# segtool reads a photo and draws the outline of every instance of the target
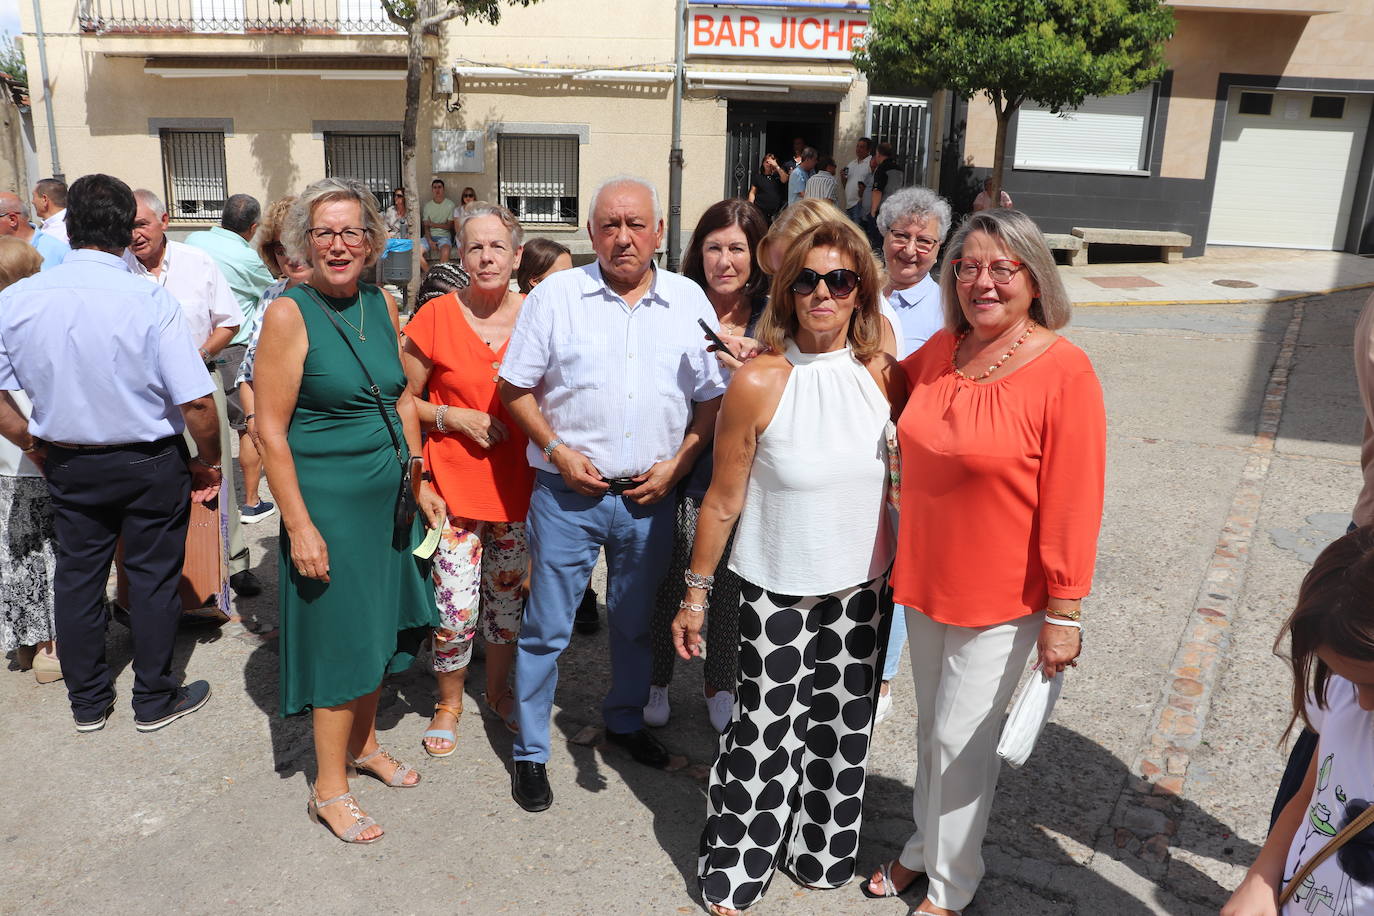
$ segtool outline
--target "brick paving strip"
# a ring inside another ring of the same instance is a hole
[[[1096,847],[1120,859],[1132,856],[1140,860],[1143,872],[1158,880],[1164,876],[1171,840],[1177,831],[1176,801],[1185,791],[1190,758],[1204,734],[1216,681],[1230,647],[1229,630],[1244,584],[1246,562],[1272,457],[1306,303],[1297,301],[1266,387],[1257,430],[1223,527],[1169,669],[1144,742],[1107,825],[1101,830]]]

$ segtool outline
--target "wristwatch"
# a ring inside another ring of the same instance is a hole
[[[1081,607],[1070,610],[1048,609],[1046,611],[1047,616],[1055,617],[1066,620],[1075,621],[1080,621],[1082,614]]]
[[[551,461],[552,453],[560,446],[565,445],[564,441],[560,438],[555,438],[542,448],[543,455],[546,461]]]

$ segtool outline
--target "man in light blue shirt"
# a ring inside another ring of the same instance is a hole
[[[136,207],[131,190],[117,179],[95,173],[76,180],[69,190],[69,231],[76,248],[61,265],[0,291],[0,434],[20,447],[47,476],[58,544],[54,590],[58,651],[78,732],[102,729],[114,706],[113,674],[105,658],[105,585],[117,542],[122,538],[129,589],[133,648],[135,728],[152,732],[202,707],[210,695],[204,680],[179,686],[170,661],[182,603],[178,592],[191,500],[205,501],[217,493],[221,481],[217,415],[210,395],[212,386],[177,303],[165,289],[132,276],[120,256],[130,242]],[[33,403],[31,420],[23,417],[9,391],[23,389]],[[180,432],[188,429],[200,453],[189,461]]]
[[[531,554],[531,587],[517,648],[515,688],[518,734],[514,742],[513,798],[528,811],[544,810],[553,802],[545,770],[558,657],[569,642],[575,612],[602,545],[608,564],[612,683],[603,705],[608,741],[624,746],[638,762],[660,768],[668,765],[668,751],[643,727],[643,708],[649,696],[651,657],[649,630],[656,590],[667,568],[674,532],[674,489],[710,441],[726,381],[696,321],[715,322],[714,311],[696,283],[654,267],[653,257],[665,229],[654,186],[638,178],[618,177],[602,185],[593,196],[588,229],[598,261],[585,267],[555,273],[540,283],[525,302],[500,369],[500,393],[511,414],[529,438],[528,458],[537,474],[527,522]]]
[[[42,270],[47,270],[61,263],[70,250],[69,246],[59,239],[41,231],[28,220],[28,206],[18,195],[11,192],[0,192],[0,237],[15,237],[27,242],[38,251],[43,258]]]
[[[817,150],[811,147],[806,147],[802,152],[799,164],[793,168],[788,178],[788,194],[787,203],[789,207],[803,197],[806,184],[816,170],[819,154]]]

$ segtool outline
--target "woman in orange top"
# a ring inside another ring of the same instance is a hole
[[[461,264],[471,280],[466,289],[428,301],[406,325],[403,357],[408,383],[426,433],[425,460],[450,514],[436,555],[437,601],[442,625],[434,631],[433,662],[440,698],[422,745],[431,756],[444,757],[454,753],[466,673],[480,615],[487,646],[485,704],[514,732],[509,681],[524,603],[528,556],[524,524],[534,478],[525,456],[526,438],[511,420],[496,393],[498,369],[524,297],[508,288],[521,254],[522,233],[518,221],[505,207],[475,204],[463,215],[457,241]]]
[[[953,239],[941,278],[946,326],[903,363],[912,391],[897,428],[903,465],[899,543],[892,580],[895,602],[906,607],[918,709],[918,767],[913,808],[917,828],[897,860],[879,868],[868,885],[869,894],[894,897],[925,873],[930,887],[916,914],[951,916],[969,904],[984,871],[981,849],[999,769],[995,754],[1001,716],[1034,648],[1041,668],[1052,675],[1074,664],[1081,648],[1078,607],[1090,588],[1104,497],[1105,415],[1100,384],[1085,353],[1054,332],[1069,322],[1070,304],[1043,236],[1032,220],[1017,210],[993,209],[972,215]]]

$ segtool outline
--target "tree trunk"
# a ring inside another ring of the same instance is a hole
[[[406,293],[404,308],[413,309],[421,279],[420,261],[423,250],[421,242],[422,220],[418,190],[418,178],[416,162],[416,148],[423,64],[425,13],[430,4],[422,3],[415,17],[407,24],[408,32],[407,64],[404,117],[401,138],[401,172],[406,200],[408,232],[412,244],[410,280]]]
[[[1011,117],[1016,107],[1009,101],[1004,104],[1000,99],[995,103],[996,123],[994,162],[991,178],[992,184],[988,191],[990,207],[1000,207],[1000,197],[1003,185],[1003,172],[1007,134]]]

